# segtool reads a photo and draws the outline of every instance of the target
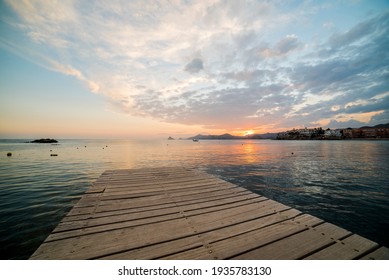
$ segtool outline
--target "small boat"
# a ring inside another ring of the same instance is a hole
[[[199,140],[197,139],[193,139],[193,142],[199,142]]]

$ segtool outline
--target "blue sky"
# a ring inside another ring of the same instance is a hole
[[[69,1],[6,1],[0,2],[0,57],[2,64],[0,71],[0,137],[37,137],[45,135],[60,137],[141,137],[189,136],[199,133],[225,133],[244,134],[248,131],[261,133],[282,131],[296,127],[355,127],[389,122],[389,1]]]

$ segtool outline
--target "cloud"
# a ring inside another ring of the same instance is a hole
[[[192,61],[185,66],[185,71],[186,71],[193,74],[193,73],[197,73],[204,69],[203,65],[203,61],[199,58],[194,58]]]
[[[355,128],[361,127],[366,123],[360,122],[362,121],[353,120],[343,121],[331,120],[328,124],[327,126],[329,127],[346,128],[350,128],[348,127]]]
[[[313,3],[289,3],[285,8],[281,2],[249,1],[243,3],[234,1],[186,1],[177,3],[148,1],[62,1],[55,4],[37,0],[31,1],[6,1],[17,15],[8,25],[29,40],[30,44],[20,44],[16,52],[33,57],[48,68],[74,77],[84,82],[90,90],[107,96],[113,108],[127,114],[146,117],[174,123],[203,125],[204,127],[232,129],[246,127],[293,127],[308,124],[330,124],[337,125],[348,120],[339,116],[357,118],[358,114],[369,115],[372,122],[385,121],[389,109],[388,98],[385,94],[389,88],[389,50],[389,12],[383,12],[363,21],[355,21],[346,29],[338,27],[339,23],[333,18],[319,21],[316,14],[329,7],[317,6]],[[18,37],[10,35],[1,41],[3,45],[18,45]],[[323,37],[315,33],[321,28],[325,30]],[[317,28],[307,26],[317,21]],[[322,28],[330,23],[332,28]]]
[[[387,110],[385,110],[385,111],[376,115],[372,117],[372,121],[374,121],[374,123],[381,124],[389,123],[389,111]]]
[[[329,41],[329,45],[333,48],[337,48],[346,47],[361,40],[365,39],[374,33],[379,27],[378,25],[386,19],[379,17],[378,19],[374,19],[360,23],[355,26],[349,30],[343,33],[334,34]]]
[[[387,18],[388,14],[382,15],[362,23],[358,24],[350,30],[332,37],[315,52],[318,56],[312,59],[314,63],[304,62],[296,65],[290,78],[304,96],[319,100],[311,105],[310,98],[306,98],[299,106],[299,110],[294,112],[296,117],[303,116],[332,119],[341,113],[348,114],[364,114],[389,109],[387,97],[377,98],[388,91],[389,87],[388,73],[387,68],[389,64],[389,52],[385,46],[389,43],[388,30],[389,22]],[[324,51],[331,55],[322,60]],[[332,106],[337,106],[338,110],[331,110]]]
[[[303,45],[298,39],[296,35],[287,35],[286,37],[277,42],[275,46],[272,48],[263,48],[261,51],[261,55],[265,57],[283,56],[299,48]]]

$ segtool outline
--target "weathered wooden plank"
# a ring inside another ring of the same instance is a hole
[[[105,191],[106,186],[104,185],[99,185],[97,186],[93,186],[86,191],[85,194],[94,193],[101,193]]]
[[[115,253],[126,250],[138,248],[163,241],[173,240],[181,236],[186,236],[195,235],[194,231],[184,218],[172,220],[161,223],[150,224],[141,227],[127,228],[101,232],[101,233],[60,240],[52,242],[44,242],[31,257],[31,259],[88,259]],[[178,227],[180,231],[175,231]]]
[[[337,242],[333,245],[311,255],[306,258],[307,259],[323,260],[326,259],[333,260],[352,259],[357,258],[362,255],[366,252],[378,248],[378,244],[374,242],[355,234]]]
[[[93,212],[95,211],[85,214],[79,214],[69,215],[65,216],[61,222],[81,221],[82,220],[97,218],[102,217],[106,217],[118,215],[135,213],[136,212],[149,211],[168,208],[177,206],[176,205],[176,204],[172,202],[167,202],[163,203],[160,203],[143,206],[141,206],[133,208],[131,207],[123,209],[118,209],[120,210],[115,209],[107,211],[101,212]],[[92,207],[88,207],[89,210],[93,210]]]
[[[204,175],[186,174],[184,175],[177,175],[173,177],[165,176],[158,176],[146,175],[141,177],[137,176],[117,177],[111,177],[101,178],[95,182],[94,186],[108,185],[112,188],[122,188],[131,187],[144,184],[160,183],[162,178],[168,184],[191,182],[192,181],[200,181],[209,180],[215,182],[221,182],[222,180],[215,177],[206,176]]]
[[[176,186],[169,186],[171,185],[166,186],[161,184],[157,185],[152,188],[143,189],[141,187],[137,189],[123,191],[110,193],[111,192],[106,192],[101,196],[101,200],[105,200],[120,199],[128,197],[140,196],[144,196],[157,195],[162,193],[177,192],[195,191],[205,189],[212,187],[220,189],[221,188],[232,188],[230,187],[217,184],[212,184],[208,182],[202,182],[204,183],[191,184],[187,186],[178,185]]]
[[[190,200],[178,201],[173,197],[165,197],[158,201],[154,200],[150,203],[145,202],[141,201],[134,201],[134,204],[129,205],[129,208],[123,209],[113,209],[110,211],[98,212],[91,214],[72,216],[68,216],[63,219],[63,221],[68,221],[88,219],[117,215],[134,213],[139,212],[143,212],[180,206],[191,205],[199,205],[206,207],[220,204],[224,204],[232,202],[237,201],[259,197],[266,199],[266,198],[260,196],[249,192],[242,192],[235,194],[231,194],[219,197],[207,197],[201,198],[194,200]]]
[[[205,183],[195,184],[196,185],[181,188],[172,186],[173,187],[166,186],[162,184],[156,184],[155,188],[153,189],[143,189],[142,187],[136,188],[135,189],[124,192],[124,191],[121,193],[132,193],[130,192],[142,194],[143,193],[147,194],[151,192],[159,191],[163,191],[165,188],[167,192],[168,191],[171,190],[171,192],[179,192],[194,191],[202,189],[212,188],[225,189],[237,188],[237,186],[231,184],[225,183],[217,183],[207,182],[209,183]],[[110,195],[118,195],[117,193],[113,193],[111,194],[107,194]]]
[[[207,202],[195,204],[184,205],[179,207],[175,204],[173,207],[155,210],[121,214],[122,215],[117,214],[113,216],[94,218],[90,218],[82,221],[62,222],[57,226],[53,232],[58,232],[97,226],[124,222],[132,220],[139,220],[158,216],[161,217],[165,215],[183,212],[185,212],[189,215],[194,213],[194,211],[204,213],[244,205],[250,204],[257,201],[265,200],[265,198],[255,196],[253,197],[244,197],[240,199],[234,198],[219,200],[216,202]]]
[[[151,169],[140,169],[140,172],[131,172],[126,174],[112,173],[108,174],[104,174],[96,181],[101,182],[108,181],[112,183],[118,182],[121,183],[124,181],[140,181],[142,180],[149,181],[154,178],[162,178],[167,179],[172,178],[176,179],[183,178],[197,177],[198,178],[206,178],[219,179],[204,172],[200,172],[191,170],[186,170],[184,169],[176,171],[172,169],[167,170],[166,172],[162,172],[154,171]]]
[[[288,207],[278,203],[271,203],[271,205],[261,205],[266,203],[266,201],[254,206],[244,206],[235,208],[236,211],[228,210],[219,211],[190,217],[190,222],[188,217],[132,227],[120,228],[102,232],[49,242],[56,234],[50,235],[34,254],[32,258],[38,259],[42,258],[49,259],[88,259],[115,253],[121,251],[133,249],[152,244],[164,242],[184,237],[193,235],[238,223],[246,220],[250,220],[257,216],[265,216],[280,211],[288,209]],[[259,211],[262,207],[264,211]]]
[[[102,184],[108,186],[107,191],[112,192],[118,191],[125,190],[129,188],[135,188],[139,186],[145,189],[154,187],[161,184],[166,185],[180,185],[187,186],[198,183],[208,183],[212,184],[225,183],[225,182],[221,180],[216,178],[200,177],[183,177],[181,178],[174,178],[168,179],[161,181],[161,178],[155,178],[153,179],[149,178],[146,180],[141,181],[139,180],[122,180],[115,183],[111,181],[107,181],[106,183]]]
[[[207,247],[202,247],[190,250],[173,255],[167,256],[166,259],[209,259],[210,257],[213,259],[228,259],[252,249],[275,241],[305,230],[310,226],[317,225],[324,222],[323,221],[315,217],[308,215],[301,215],[292,220],[281,220],[276,223],[264,223],[259,219],[255,220],[255,227],[250,231],[242,232],[236,232],[234,228],[228,233],[229,237],[223,240],[215,242],[210,242]],[[262,219],[266,220],[267,217]]]
[[[167,175],[175,174],[176,172],[183,171],[193,172],[197,170],[180,166],[175,166],[177,167],[163,167],[143,168],[124,169],[106,170],[102,175],[113,174],[118,176],[122,175],[126,175],[131,174],[129,175],[138,174],[156,174],[167,173]]]
[[[203,195],[204,196],[208,195],[205,193],[213,193],[225,191],[227,190],[227,193],[231,193],[230,190],[231,189],[236,192],[241,191],[247,191],[247,189],[236,187],[227,186],[219,185],[210,185],[200,188],[195,188],[191,190],[177,190],[172,192],[170,191],[163,192],[163,191],[152,193],[134,192],[136,193],[126,195],[111,197],[103,197],[100,193],[93,197],[88,194],[88,197],[82,198],[74,207],[78,208],[81,207],[95,206],[97,201],[99,201],[99,205],[116,205],[122,203],[128,205],[128,203],[134,201],[134,199],[141,198],[148,200],[164,198],[168,195],[171,196],[177,196],[188,197],[194,195],[199,196]],[[110,201],[114,199],[114,203]]]
[[[226,201],[232,201],[257,197],[261,197],[258,195],[253,193],[247,192],[241,192],[234,194],[234,193],[222,196],[212,197],[207,197],[199,199],[192,200],[190,199],[182,201],[178,201],[172,202],[172,198],[164,198],[157,201],[152,201],[149,204],[146,199],[141,205],[129,205],[127,209],[114,209],[110,211],[91,213],[93,214],[66,215],[62,221],[62,222],[83,220],[88,219],[111,216],[126,214],[132,214],[130,213],[149,211],[160,209],[164,209],[172,207],[206,203],[210,205],[215,205],[218,203],[222,203]],[[262,197],[263,199],[267,198]]]
[[[250,192],[242,188],[243,189],[234,189],[232,193],[231,190],[225,190],[215,188],[217,189],[211,189],[195,191],[189,191],[184,193],[186,194],[178,195],[173,193],[168,196],[165,194],[160,196],[144,197],[140,197],[137,203],[142,206],[144,206],[147,200],[152,201],[159,201],[164,198],[174,197],[176,202],[183,201],[187,201],[192,198],[193,200],[198,199],[211,199],[215,197],[222,197],[226,195],[242,193],[246,193]],[[101,202],[97,212],[101,212],[106,211],[113,209],[123,209],[128,208],[129,203],[135,203],[132,197],[131,199],[127,199],[117,200],[113,203],[105,202]]]
[[[191,220],[196,220],[197,223],[195,232],[202,230],[201,222],[197,221],[200,214],[207,217],[207,223],[212,222],[216,223],[214,221],[220,218],[227,218],[234,215],[236,211],[246,212],[258,208],[254,201],[249,200],[249,201],[238,202],[230,205],[217,206],[204,209],[200,209],[196,208],[183,213],[183,209],[179,207],[173,213],[161,215],[145,216],[137,218],[137,215],[128,218],[123,216],[123,219],[117,218],[112,218],[113,222],[109,223],[107,219],[105,224],[95,224],[89,225],[71,230],[67,226],[63,227],[59,224],[59,230],[55,229],[53,233],[46,239],[47,242],[57,240],[81,236],[118,229],[122,229],[128,227],[132,227],[139,226],[182,218],[184,216],[187,220],[190,216]],[[235,209],[239,207],[239,211]],[[118,219],[117,223],[114,219]],[[271,209],[275,208],[273,205]]]
[[[234,194],[236,195],[240,193],[247,193],[251,192],[244,188],[240,187],[226,187],[224,188],[220,187],[216,187],[218,188],[208,190],[204,189],[189,191],[181,192],[167,193],[168,196],[174,198],[176,202],[181,201],[186,201],[189,199],[202,199],[208,197],[215,197],[219,196],[219,197],[230,194]]]
[[[363,260],[389,260],[389,249],[385,247],[381,247],[366,255],[361,258]]]
[[[168,184],[183,183],[187,182],[188,183],[195,181],[201,181],[208,180],[214,182],[220,182],[224,181],[218,178],[200,175],[186,175],[184,176],[180,176],[170,177],[166,176],[162,177],[148,176],[141,179],[137,178],[117,179],[113,179],[107,178],[103,181],[96,182],[96,184],[108,184],[114,187],[119,187],[117,188],[129,186],[131,187],[141,184],[150,184],[154,182],[157,183],[165,182]]]
[[[290,209],[285,211],[273,214],[269,216],[260,217],[254,220],[242,221],[242,223],[236,224],[206,232],[200,233],[196,235],[161,243],[147,246],[142,248],[127,251],[102,257],[102,259],[149,259],[164,258],[169,259],[169,256],[173,256],[177,253],[184,252],[193,249],[202,249],[200,250],[206,254],[200,259],[214,259],[214,256],[209,252],[208,248],[209,244],[222,240],[230,240],[230,238],[234,236],[233,234],[237,235],[261,228],[287,220],[292,219],[301,214],[302,213],[295,209]],[[187,259],[195,259],[194,255],[191,254]]]
[[[104,192],[104,196],[111,196],[124,194],[129,193],[149,193],[158,191],[169,190],[180,190],[195,188],[199,187],[216,186],[223,183],[217,182],[212,182],[203,180],[201,181],[194,181],[186,183],[169,184],[167,185],[161,183],[155,182],[151,183],[151,184],[146,186],[142,184],[138,185],[128,186],[120,188],[113,188],[109,185]]]
[[[351,233],[330,223],[325,223],[293,235],[278,241],[237,256],[233,259],[269,259],[287,260],[298,259],[317,250],[333,243],[337,240],[350,234]]]
[[[213,212],[207,213],[202,213],[191,216],[187,215],[188,222],[195,226],[198,231],[205,229],[209,227],[214,228],[227,226],[233,224],[238,223],[243,220],[253,219],[259,217],[268,215],[289,209],[290,207],[280,204],[270,200],[260,201],[261,202],[246,205],[241,207],[237,207],[220,211]]]
[[[67,216],[91,214],[95,212],[102,212],[117,211],[137,207],[144,207],[148,205],[158,205],[170,202],[170,198],[165,195],[157,195],[159,196],[146,197],[134,198],[122,200],[118,200],[113,203],[106,203],[105,205],[100,202],[99,204],[95,205],[91,205],[88,207],[80,207],[76,205],[72,209]],[[188,192],[184,194],[186,195],[177,196],[176,202],[194,201],[193,202],[205,200],[209,200],[209,201],[223,197],[237,195],[246,193],[250,193],[247,189],[239,188],[235,188],[232,193],[231,190],[220,190],[216,189],[211,191],[201,191],[197,193]]]

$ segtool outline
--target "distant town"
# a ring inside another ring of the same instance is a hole
[[[198,135],[184,139],[180,138],[180,140],[230,140],[253,139],[264,139],[287,140],[336,140],[359,139],[389,139],[389,123],[387,124],[382,124],[371,127],[365,126],[366,127],[354,128],[332,129],[328,128],[324,130],[322,127],[314,128],[293,129],[288,131],[277,133],[253,134],[242,136],[235,136],[230,134],[216,135]],[[169,136],[169,140],[173,140],[175,139]]]
[[[389,124],[379,125],[372,127],[351,128],[341,129],[329,129],[331,128],[324,129],[320,127],[318,128],[313,128],[295,129],[284,132],[278,133],[276,139],[279,140],[330,140],[353,139],[389,139]]]

